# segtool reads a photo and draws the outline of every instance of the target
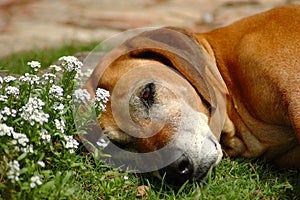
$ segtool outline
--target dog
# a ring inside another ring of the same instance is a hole
[[[168,154],[149,157],[146,165],[167,160],[164,165],[156,168],[161,175],[165,174],[166,181],[181,184],[188,180],[199,180],[204,178],[212,167],[219,163],[223,155],[232,157],[241,156],[247,158],[263,158],[280,167],[300,169],[300,23],[300,5],[285,5],[240,20],[230,25],[204,33],[196,33],[182,28],[167,27],[143,32],[127,40],[107,54],[101,60],[84,86],[95,97],[95,90],[100,87],[108,90],[112,94],[106,110],[99,119],[103,132],[112,142],[121,147],[126,147],[143,154],[165,150]]]

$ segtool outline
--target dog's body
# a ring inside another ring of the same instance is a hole
[[[165,68],[173,68],[181,75],[174,74],[169,81],[174,78],[176,83],[183,86],[187,82],[191,87],[192,94],[194,101],[188,102],[189,107],[201,114],[182,114],[182,120],[190,121],[202,119],[201,123],[208,123],[216,139],[220,142],[225,153],[230,156],[259,157],[264,157],[274,162],[281,167],[290,167],[300,169],[300,22],[300,6],[293,5],[280,7],[239,21],[229,26],[206,33],[191,33],[184,30],[171,28],[167,30],[179,31],[186,38],[182,41],[178,39],[171,40],[173,34],[163,30],[158,30],[139,35],[130,40],[106,56],[98,66],[86,84],[86,88],[93,94],[96,87],[103,87],[111,92],[115,91],[116,85],[123,75],[142,65],[157,65],[156,69],[162,73],[172,73],[170,72],[163,72]],[[135,144],[138,151],[143,152],[154,151],[161,148],[173,138],[182,137],[176,132],[200,132],[196,129],[182,128],[190,124],[184,121],[179,129],[176,120],[170,120],[158,134],[147,138],[125,137],[123,128],[119,128],[113,115],[112,102],[100,120],[104,129],[112,139],[118,140],[122,143]],[[220,155],[218,147],[204,147],[212,154],[202,159],[203,150],[199,150],[187,141],[183,146],[190,146],[191,150],[186,151],[185,160],[193,164],[193,174],[184,178],[201,178],[196,168],[203,168],[204,159],[213,158],[208,168],[218,162]],[[173,97],[169,90],[159,89],[164,91],[163,95],[156,91],[154,96],[155,100],[149,98],[149,91],[155,90],[149,84],[138,91],[137,95],[150,110],[154,101],[164,105],[168,112],[167,117],[177,119],[179,115],[175,115],[173,110],[175,103],[170,103]],[[140,116],[133,112],[144,112],[142,106],[135,102],[129,105],[134,108],[130,115],[133,120],[142,126],[150,122],[142,121]],[[214,119],[208,108],[217,107],[216,104],[221,102],[224,95],[226,96],[226,109],[216,108],[219,118]],[[210,134],[202,134],[203,138],[199,140],[199,146],[210,138],[211,141],[215,141]],[[192,51],[197,48],[197,55],[193,53],[185,54],[186,51]],[[221,129],[216,128],[219,120],[223,122]],[[198,46],[187,45],[191,39]],[[194,65],[202,65],[207,67],[203,70]],[[165,35],[166,42],[161,39],[158,35]],[[196,62],[192,61],[192,65],[185,63],[196,58]],[[208,121],[201,117],[203,113],[207,117]],[[154,80],[155,89],[160,87]],[[181,54],[185,56],[176,56],[174,52]],[[214,101],[209,91],[213,91]],[[190,126],[200,126],[196,122]],[[191,168],[184,166],[185,172]],[[179,164],[175,162],[176,167],[180,166],[182,159]],[[123,99],[123,93],[117,97]],[[137,82],[128,83],[126,84],[137,84]],[[186,49],[192,46],[192,50]],[[179,51],[181,47],[184,51]],[[122,137],[127,139],[117,139]],[[218,78],[221,74],[222,78]]]
[[[241,155],[247,157],[255,157],[263,155],[270,159],[275,159],[276,163],[282,166],[287,166],[300,168],[300,148],[299,144],[300,134],[300,28],[300,6],[287,6],[272,10],[268,12],[253,16],[221,29],[216,30],[207,34],[198,34],[199,43],[206,47],[216,61],[218,68],[221,73],[229,92],[228,110],[227,111],[230,118],[235,126],[236,130],[235,136],[230,139],[231,135],[225,136],[224,141],[225,150],[227,145],[233,148],[228,151],[228,155]],[[244,144],[237,144],[240,142]]]

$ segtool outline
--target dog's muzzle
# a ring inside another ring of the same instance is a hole
[[[219,143],[212,137],[206,137],[199,149],[201,151],[197,151],[197,149],[189,149],[187,150],[177,149],[173,151],[178,155],[182,155],[179,158],[167,166],[159,170],[160,176],[164,178],[165,181],[171,184],[176,185],[181,185],[190,180],[201,180],[205,179],[212,168],[219,163],[222,157],[222,152]]]

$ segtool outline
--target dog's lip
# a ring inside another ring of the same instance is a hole
[[[216,160],[214,165],[212,166],[215,166],[219,164],[223,156],[223,152],[221,146],[219,142],[215,137],[216,136],[210,136],[208,139],[213,143],[216,149],[218,156]]]

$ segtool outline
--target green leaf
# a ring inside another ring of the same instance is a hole
[[[25,157],[26,159],[27,153],[23,153],[16,159],[19,161],[23,160]]]

